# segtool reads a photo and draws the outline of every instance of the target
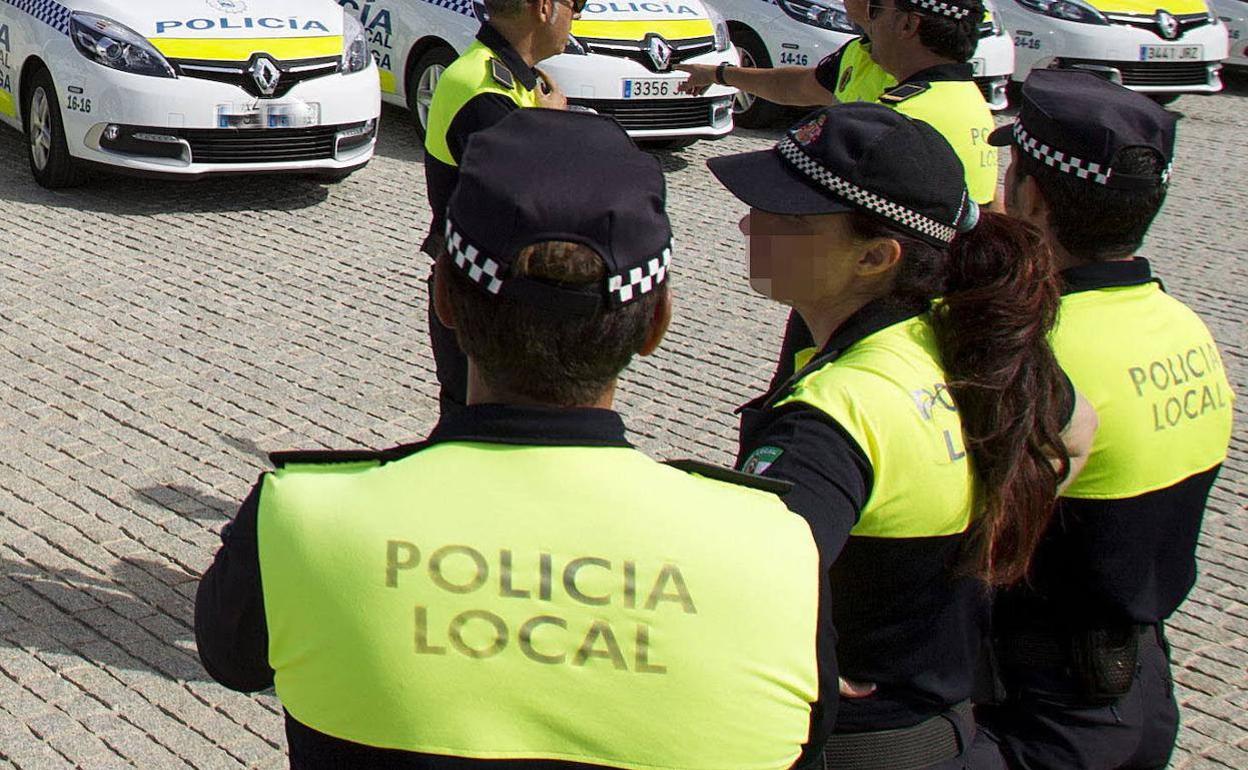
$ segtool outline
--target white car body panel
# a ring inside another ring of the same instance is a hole
[[[345,8],[359,18],[368,31],[373,52],[380,68],[382,99],[388,103],[408,108],[409,75],[418,58],[430,47],[446,45],[459,55],[472,43],[481,25],[477,14],[483,12],[468,0],[337,0]],[[585,55],[563,53],[541,62],[539,67],[556,81],[572,103],[596,107],[608,113],[630,100],[623,99],[623,82],[630,79],[671,80],[673,84],[686,78],[682,72],[652,70],[636,61],[620,56],[591,52]],[[618,42],[610,26],[644,25],[646,29],[667,39],[677,39],[665,31],[671,26],[694,20],[708,21],[708,14],[701,0],[591,0],[571,31],[581,37],[583,28],[600,31],[607,42]],[[704,126],[676,128],[637,128],[620,118],[631,137],[645,139],[671,139],[687,137],[714,137],[728,134],[733,128],[730,105],[735,89],[715,85],[699,98],[723,105],[723,120],[713,121],[710,106]],[[736,64],[740,59],[731,44],[725,51],[711,51],[685,60],[691,63],[717,64],[726,61]],[[674,93],[659,98],[678,109],[696,97]],[[654,110],[657,121],[662,119],[664,104]]]
[[[1157,31],[1123,23],[1093,24],[1058,19],[1030,10],[1014,0],[1002,0],[1000,7],[1006,26],[1012,33],[1016,51],[1015,80],[1022,81],[1032,69],[1053,67],[1093,69],[1134,90],[1159,94],[1190,93],[1211,93],[1221,90],[1220,63],[1227,55],[1227,28],[1220,22],[1203,24],[1188,30],[1175,39],[1164,39]],[[1200,47],[1201,57],[1188,63],[1193,74],[1189,77],[1178,75],[1169,80],[1155,64],[1144,65],[1141,59],[1144,46]],[[1155,0],[1159,10],[1164,11],[1170,0]],[[1151,14],[1136,16],[1142,24],[1150,21]]]
[[[766,47],[772,66],[815,66],[826,56],[838,50],[849,40],[856,37],[856,33],[838,31],[802,22],[788,15],[775,0],[710,0],[729,22],[752,30]],[[998,23],[993,33],[982,37],[972,58],[977,82],[994,81],[1000,86],[999,98],[989,100],[994,110],[1005,107],[1004,84],[1014,69],[1014,51],[1009,37]],[[840,0],[820,0],[825,5],[836,8],[844,8]],[[993,3],[986,3],[989,13],[993,13]]]
[[[215,64],[239,64],[258,54],[281,50],[296,53],[315,37],[319,58],[342,57],[343,12],[332,0],[36,0],[0,0],[0,121],[22,131],[23,73],[40,64],[48,69],[56,89],[69,152],[74,158],[128,171],[191,177],[222,172],[333,171],[360,167],[372,157],[380,108],[375,65],[351,74],[338,72],[300,81],[286,92],[270,99],[250,94],[238,85],[179,74],[175,79],[119,71],[91,60],[78,50],[69,36],[71,13],[78,11],[96,14],[123,24],[144,37],[176,66],[179,52],[210,56]],[[262,153],[252,162],[200,162],[191,155],[189,143],[181,159],[149,157],[105,149],[100,141],[108,125],[147,128],[149,134],[164,129],[175,139],[181,131],[220,129],[218,109],[229,105],[231,111],[265,116],[295,112],[309,120],[313,109],[320,114],[312,128],[372,124],[370,141],[328,158],[266,161]],[[285,67],[278,53],[271,59]]]
[[[1230,66],[1241,67],[1248,67],[1248,3],[1244,0],[1209,0],[1212,9],[1227,27],[1229,47],[1229,53],[1225,63]]]

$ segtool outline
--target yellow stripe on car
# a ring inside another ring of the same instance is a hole
[[[340,36],[317,36],[313,37],[217,39],[189,38],[152,38],[151,43],[165,56],[172,59],[182,59],[216,61],[246,61],[257,53],[264,53],[278,60],[306,59],[342,55],[344,39]]]
[[[389,70],[379,69],[380,88],[382,92],[392,94],[397,92],[397,84],[395,74]]]
[[[573,36],[602,40],[622,40],[637,41],[644,40],[648,34],[657,34],[669,40],[677,40],[713,36],[714,30],[709,19],[630,21],[575,21],[572,26]]]
[[[10,117],[16,117],[16,108],[15,101],[12,94],[6,91],[0,90],[0,115],[4,115]]]
[[[1207,12],[1207,7],[1204,0],[1089,0],[1090,5],[1103,13],[1134,14],[1148,16],[1152,16],[1159,10],[1164,10],[1174,15],[1187,15]]]

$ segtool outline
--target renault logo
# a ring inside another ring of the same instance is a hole
[[[263,56],[256,58],[251,67],[249,73],[263,96],[270,96],[275,93],[282,74],[280,70],[272,60]]]
[[[1162,10],[1158,10],[1155,17],[1156,21],[1161,37],[1168,40],[1172,40],[1178,37],[1179,31],[1179,22],[1175,17],[1166,11]]]
[[[672,49],[670,45],[661,37],[657,35],[650,35],[646,40],[646,52],[654,65],[655,71],[665,71],[669,69],[671,61]]]

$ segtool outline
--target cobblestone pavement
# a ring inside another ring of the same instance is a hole
[[[274,449],[389,445],[423,435],[433,420],[435,385],[424,330],[426,263],[415,251],[427,219],[420,151],[404,114],[388,110],[379,155],[368,169],[335,188],[295,178],[209,182],[190,186],[103,179],[75,192],[48,193],[30,182],[20,139],[0,131],[0,480],[0,768],[179,768],[280,767],[285,759],[280,710],[273,697],[234,695],[211,682],[197,663],[191,627],[194,582],[217,548],[217,534]],[[766,146],[776,134],[743,132],[664,157],[678,242],[679,317],[662,352],[637,364],[622,387],[621,405],[641,446],[658,454],[730,462],[736,424],[729,412],[763,383],[778,345],[781,313],[750,293],[743,279],[743,244],[735,226],[743,208],[712,182],[702,162],[707,156]],[[1239,78],[1227,95],[1178,100],[1184,120],[1174,189],[1148,247],[1171,291],[1200,309],[1218,337],[1241,397],[1248,372],[1248,238],[1242,224],[1248,209],[1248,79]],[[1200,548],[1201,582],[1171,625],[1184,726],[1174,767],[1248,768],[1248,485],[1248,418],[1241,398],[1231,456],[1211,501]]]

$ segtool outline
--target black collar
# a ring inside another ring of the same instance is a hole
[[[1141,257],[1135,257],[1129,260],[1122,260],[1091,262],[1066,269],[1060,273],[1064,285],[1062,294],[1069,294],[1106,288],[1142,285],[1152,281],[1161,282],[1152,276],[1150,265],[1147,260]]]
[[[622,418],[613,410],[588,408],[569,408],[483,404],[469,406],[441,419],[424,444],[464,441],[520,445],[630,447]]]
[[[513,75],[530,91],[537,87],[537,72],[526,63],[506,38],[487,22],[482,24],[476,39],[493,51]]]
[[[973,81],[973,66],[968,63],[950,63],[933,66],[919,71],[911,75],[899,84],[922,82],[953,81]]]
[[[779,400],[804,378],[815,371],[836,360],[856,343],[877,332],[915,317],[929,310],[931,303],[924,301],[900,302],[891,298],[881,298],[868,303],[853,314],[835,330],[825,345],[806,365],[796,372],[782,385],[761,399],[757,399],[747,406],[769,405]]]

